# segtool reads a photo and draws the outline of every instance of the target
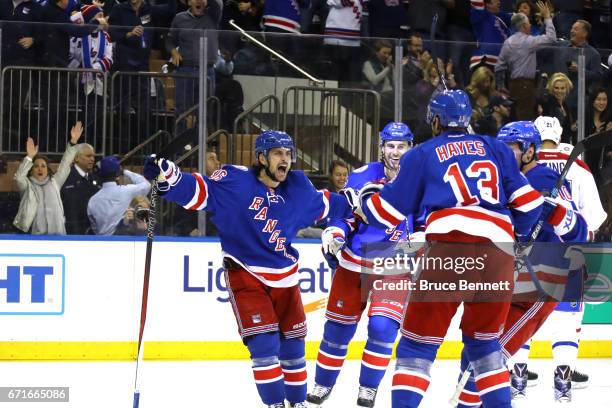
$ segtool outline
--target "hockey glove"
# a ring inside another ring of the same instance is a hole
[[[572,230],[576,224],[578,215],[572,210],[565,207],[564,205],[549,197],[545,197],[542,212],[543,220],[553,226],[555,233],[559,236],[563,236]]]
[[[324,254],[329,254],[335,256],[340,249],[345,245],[345,238],[343,230],[337,227],[327,227],[323,232],[321,237],[322,241],[322,249]]]
[[[151,181],[156,178],[157,178],[160,173],[160,169],[156,162],[156,155],[152,153],[152,155],[145,157],[144,164],[143,175],[147,180]]]
[[[156,159],[154,155],[148,157],[145,161],[144,171],[143,171],[145,178],[152,180],[153,178],[157,178],[158,184],[158,190],[162,193],[167,192],[172,187],[176,185],[182,179],[182,174],[179,167],[171,161],[163,158]]]

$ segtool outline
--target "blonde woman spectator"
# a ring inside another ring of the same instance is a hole
[[[567,102],[567,98],[573,87],[572,81],[564,73],[556,73],[551,76],[546,85],[546,91],[539,104],[538,111],[540,116],[546,116],[557,117],[563,128],[563,134],[561,140],[562,143],[569,143],[575,146],[576,140],[576,129],[575,114],[569,109]]]
[[[49,159],[43,155],[38,154],[38,148],[31,137],[27,139],[26,150],[27,154],[20,165],[14,177],[18,188],[21,193],[21,200],[18,212],[13,223],[15,227],[24,232],[29,232],[33,234],[66,235],[64,211],[60,194],[60,190],[68,176],[77,151],[76,145],[83,132],[82,122],[77,122],[72,128],[70,134],[70,142],[66,149],[56,173],[49,168]]]
[[[470,82],[466,89],[469,96],[473,111],[472,116],[472,120],[475,121],[482,119],[486,114],[487,109],[489,106],[491,97],[497,95],[497,92],[495,88],[495,80],[493,72],[489,69],[483,66],[481,66],[475,70],[471,77]]]

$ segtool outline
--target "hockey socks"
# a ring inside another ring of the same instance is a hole
[[[499,343],[497,339],[489,340],[479,340],[464,335],[463,338],[465,352],[472,365],[475,378],[476,387],[484,407],[511,408],[511,400],[509,372],[505,366]]]
[[[431,366],[435,358],[439,345],[435,344],[427,344],[414,341],[402,336],[397,348],[397,363],[392,382],[392,408],[413,408],[418,407],[430,383],[430,372]]]
[[[305,401],[307,392],[307,377],[305,355],[305,346],[304,339],[300,338],[292,338],[290,339],[281,339],[280,348],[280,362],[284,376],[285,394],[287,400],[293,404]]]
[[[386,317],[374,315],[369,318],[368,329],[368,337],[362,357],[361,371],[359,381],[362,386],[377,389],[383,378],[391,358],[392,350],[399,326],[399,323]]]
[[[317,358],[317,362],[315,378],[315,383],[327,387],[333,387],[335,384],[347,354],[348,345],[355,333],[358,324],[342,324],[329,320],[325,322],[323,338]]]
[[[272,405],[278,403],[284,403],[285,399],[285,388],[283,372],[278,357],[280,349],[280,336],[278,332],[253,335],[247,342],[247,346],[250,352],[252,361],[254,378],[257,389],[263,403],[267,405]]]
[[[472,408],[481,407],[481,402],[476,385],[474,376],[472,372],[459,397],[457,408]],[[461,372],[458,379],[460,379],[467,368],[469,364],[469,362],[464,348],[461,355]]]

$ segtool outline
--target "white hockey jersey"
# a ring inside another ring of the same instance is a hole
[[[327,18],[324,32],[325,36],[333,36],[324,38],[324,44],[348,46],[352,46],[356,47],[360,46],[360,41],[361,23],[364,11],[365,13],[363,0],[327,0],[327,3],[330,8]]]
[[[572,194],[572,200],[587,223],[588,228],[591,233],[597,230],[606,219],[607,215],[601,203],[597,187],[592,174],[587,164],[578,158],[568,172],[566,179],[570,183]],[[556,149],[542,149],[538,154],[538,162],[551,168],[560,174],[563,170],[569,155]]]
[[[90,35],[82,37],[71,37],[70,42],[70,59],[69,68],[89,68],[98,70],[102,72],[109,72],[113,62],[113,45],[109,35],[104,30]],[[101,76],[87,73],[81,76],[85,94],[88,95],[95,89],[96,95],[103,95],[104,91],[103,82]]]

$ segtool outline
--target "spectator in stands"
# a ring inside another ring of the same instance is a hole
[[[174,16],[177,7],[176,0],[170,0],[165,4],[152,4],[147,0],[127,0],[122,3],[117,4],[112,8],[108,20],[110,25],[109,32],[112,40],[115,44],[113,69],[117,71],[149,71],[149,60],[154,33],[152,19]],[[123,113],[122,118],[127,118],[132,107],[137,113],[137,135],[131,137],[129,141],[141,142],[152,134],[151,124],[147,117],[152,109],[151,100],[151,78],[147,76],[141,76],[123,75],[118,82],[121,92],[117,92],[117,99],[113,103],[119,104],[118,109]],[[120,144],[119,149],[129,149],[135,146]],[[124,133],[133,132],[132,128],[118,134],[120,138]]]
[[[10,65],[31,66],[37,65],[37,46],[41,39],[42,34],[39,26],[31,23],[41,22],[42,16],[42,10],[39,3],[32,0],[28,0],[15,2],[12,0],[0,0],[0,19],[2,22],[2,61],[10,61]]]
[[[492,70],[498,62],[498,57],[503,43],[507,38],[509,34],[509,26],[512,13],[500,12],[500,0],[471,0],[471,13],[470,17],[476,39],[479,44],[477,49],[472,57],[470,61],[470,69],[474,70],[478,66],[482,65],[487,66]]]
[[[609,101],[609,94],[608,90],[602,87],[600,87],[593,90],[590,95],[587,107],[587,116],[586,114],[587,121],[585,129],[585,137],[592,134],[612,129],[612,118],[610,114]]]
[[[140,195],[146,195],[150,189],[150,183],[142,176],[127,170],[122,170],[118,159],[114,156],[106,156],[101,160],[99,173],[102,180],[102,187],[96,194],[91,197],[87,207],[87,211],[93,232],[97,235],[113,235],[122,219],[133,198]],[[133,184],[127,185],[118,185],[116,181],[118,177],[123,174],[128,177]]]
[[[40,26],[33,24],[40,21],[42,17],[42,9],[38,2],[31,0],[16,2],[9,0],[0,0],[0,18],[2,26],[1,58],[5,65],[28,66],[38,66],[38,57],[42,35]],[[12,120],[12,126],[25,128],[24,123],[15,124],[16,118],[22,118],[22,122],[26,121],[27,116],[20,112],[26,100],[37,83],[37,75],[31,76],[26,72],[21,76],[18,71],[8,70],[4,76],[3,90],[4,94],[4,106],[2,112],[5,117],[5,124],[9,124],[9,116]],[[9,145],[4,145],[3,149],[17,151],[21,149],[19,136]],[[5,132],[10,131],[6,126]]]
[[[363,75],[370,88],[380,93],[393,92],[393,63],[392,44],[386,40],[379,40],[374,43],[375,52],[373,57],[364,62],[362,70]]]
[[[337,193],[346,186],[349,170],[348,166],[343,160],[338,159],[332,161],[330,167],[329,184],[328,191]]]
[[[433,59],[429,60],[426,65],[424,71],[424,76],[423,81],[420,81],[417,85],[417,92],[420,96],[420,104],[426,103],[431,98],[441,92],[445,89],[440,79],[439,72],[443,72],[447,81],[447,87],[450,89],[454,89],[458,87],[453,73],[453,64],[450,60],[445,67],[442,60],[438,58],[438,67],[436,70]]]
[[[221,4],[216,0],[188,0],[189,10],[177,14],[174,18],[168,35],[166,39],[166,47],[171,56],[171,60],[176,68],[176,74],[191,76],[195,78],[176,78],[175,98],[176,104],[176,115],[179,115],[198,103],[198,80],[200,60],[200,36],[194,30],[209,30],[206,36],[207,40],[207,73],[210,89],[214,90],[215,74],[214,65],[217,59],[218,51],[218,43],[216,33],[211,32],[218,29],[221,17]]]
[[[588,40],[591,30],[591,25],[587,21],[579,19],[572,25],[570,35],[570,42],[567,47],[561,47],[554,53],[555,59],[554,66],[555,72],[560,72],[566,74],[573,83],[577,83],[578,79],[578,57],[582,49],[585,55],[586,63],[585,71],[587,89],[602,78],[600,69],[601,57],[597,50],[588,44]],[[568,105],[576,110],[577,102],[577,89],[568,96]]]
[[[497,94],[495,87],[495,81],[493,73],[490,69],[484,66],[481,66],[476,69],[472,75],[469,84],[466,88],[472,107],[472,121],[476,122],[486,116],[486,110],[489,106],[491,97]]]
[[[555,24],[559,37],[567,39],[570,35],[570,31],[574,23],[583,17],[583,11],[585,0],[552,0],[552,3],[556,12],[555,19]]]
[[[362,73],[368,87],[376,91],[381,94],[381,121],[386,123],[393,118],[394,110],[394,89],[393,80],[392,45],[388,40],[379,40],[374,43],[375,55],[363,63]]]
[[[573,86],[572,82],[564,73],[555,73],[548,81],[546,87],[546,91],[539,102],[538,116],[548,116],[557,117],[563,128],[563,134],[560,142],[576,145],[576,130],[575,115],[569,107],[566,101],[567,97]]]
[[[368,36],[382,38],[401,38],[405,37],[404,33],[401,27],[406,25],[408,21],[408,15],[405,7],[401,1],[397,0],[368,0],[367,5],[369,16],[367,23]]]
[[[500,87],[504,87],[505,81],[501,78],[505,77],[506,71],[509,70],[510,77],[508,81],[509,94],[516,101],[516,115],[518,120],[533,120],[536,116],[536,49],[545,45],[552,44],[556,41],[556,35],[549,8],[542,2],[538,2],[537,5],[546,26],[546,34],[535,36],[530,34],[532,27],[528,17],[522,13],[515,13],[511,20],[512,26],[516,32],[504,42],[499,58],[499,62],[495,68],[496,73],[501,80],[498,80]]]
[[[229,21],[234,20],[235,23],[246,31],[259,31],[261,28],[261,24],[263,13],[263,3],[257,0],[234,0],[225,2],[222,14],[221,30],[236,30],[233,26],[229,25]],[[235,39],[239,39],[237,35]]]
[[[80,37],[70,37],[70,59],[69,68],[84,68],[97,70],[102,73],[110,71],[113,61],[113,45],[107,31],[96,31],[86,36]],[[82,91],[85,95],[84,108],[85,140],[98,139],[102,134],[102,124],[105,88],[102,76],[84,72],[81,76]],[[78,24],[91,24],[108,26],[101,8],[93,5],[83,5],[78,13],[73,14],[72,21]]]
[[[66,221],[66,232],[69,234],[86,234],[90,227],[89,221],[87,215],[87,207],[89,200],[101,187],[100,181],[97,174],[94,174],[93,170],[95,159],[95,152],[94,147],[86,143],[77,145],[77,150],[74,161],[69,174],[61,190],[61,195]]]
[[[215,152],[211,150],[206,151],[205,168],[206,176],[210,177],[213,173],[221,168],[221,163],[218,158],[216,152]]]
[[[470,18],[470,11],[471,7],[470,0],[454,0],[448,4],[447,28],[445,29],[447,38],[451,41],[448,45],[448,49],[449,59],[454,63],[456,79],[460,87],[463,87],[469,83],[470,74],[469,69],[470,58],[475,48],[473,44],[475,39]]]
[[[217,61],[214,66],[216,78],[215,96],[218,97],[221,104],[221,128],[228,129],[232,129],[235,118],[244,111],[243,107],[244,101],[244,93],[241,83],[233,78],[234,66],[233,55],[228,49],[220,49]]]
[[[521,13],[525,15],[528,19],[531,26],[530,29],[529,34],[536,36],[540,35],[545,33],[546,28],[541,11],[536,14],[536,5],[530,0],[521,0],[517,1],[514,7],[514,13]],[[511,32],[514,33],[519,32],[512,23]],[[547,3],[544,3],[549,10],[549,14],[552,19],[552,10],[549,8]]]
[[[513,102],[509,99],[501,95],[495,95],[490,98],[490,103],[488,108],[484,112],[484,118],[474,122],[474,129],[476,133],[487,135],[496,135],[499,129],[504,125],[510,121],[511,113]]]
[[[69,0],[49,0],[42,9],[42,21],[46,23],[53,23],[45,26],[43,30],[41,30],[44,34],[44,41],[41,61],[47,66],[64,68],[68,66],[70,54],[69,50],[70,46],[70,37],[80,37],[88,35],[97,30],[105,30],[107,27],[104,20],[97,26],[88,25],[86,26],[74,24],[70,18],[70,4]]]
[[[14,177],[21,195],[21,201],[13,225],[23,232],[35,234],[66,235],[64,211],[60,194],[60,189],[69,175],[71,166],[77,151],[76,145],[83,132],[82,122],[77,122],[72,128],[70,134],[70,141],[55,174],[50,168],[48,157],[38,154],[38,148],[31,137],[27,139],[26,150],[27,154],[18,169]]]
[[[403,100],[403,110],[406,122],[415,134],[417,143],[423,140],[423,137],[428,137],[432,134],[428,126],[422,129],[422,124],[424,123],[423,108],[420,104],[416,89],[417,84],[424,78],[424,70],[431,58],[429,52],[424,50],[423,45],[423,40],[420,34],[416,32],[411,32],[408,39],[407,46],[401,66],[403,70],[403,90],[402,94]]]
[[[146,234],[150,208],[150,200],[145,196],[141,195],[136,197],[132,200],[116,230],[114,235],[124,235],[141,236]]]
[[[610,113],[609,102],[609,92],[607,89],[600,87],[591,92],[586,110],[585,137],[592,134],[612,129],[612,117]],[[612,140],[611,145],[604,148],[586,152],[586,159],[587,163],[592,170],[596,172],[601,168],[606,167],[612,160]]]
[[[325,25],[325,37],[324,41],[328,58],[334,63],[336,76],[330,79],[339,81],[338,87],[351,87],[360,80],[361,76],[360,70],[361,66],[360,39],[359,37],[362,29],[362,22],[363,14],[368,12],[364,10],[363,0],[328,0],[328,4],[330,8]]]

